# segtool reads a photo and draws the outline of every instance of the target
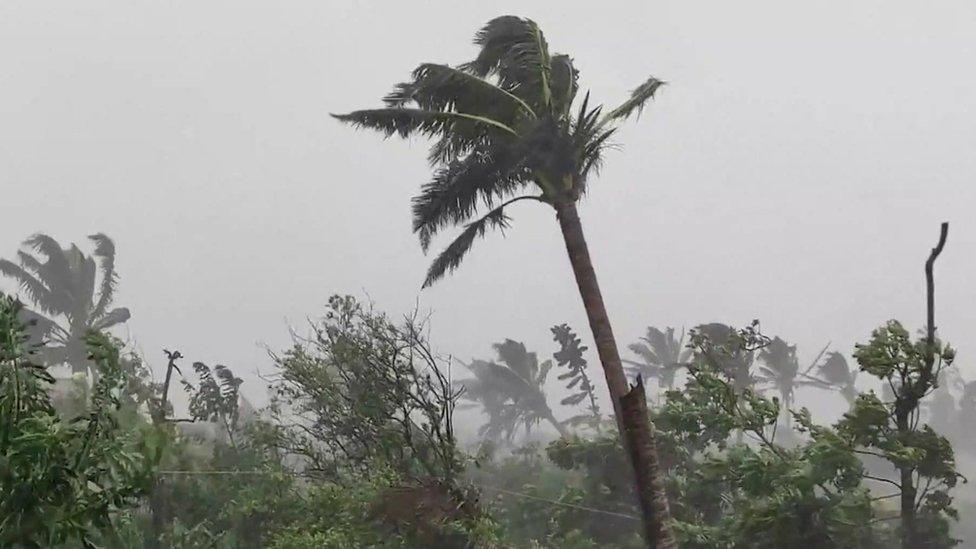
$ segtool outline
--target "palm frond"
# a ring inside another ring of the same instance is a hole
[[[96,288],[97,266],[93,257],[81,254],[80,261],[76,267],[76,271],[72,281],[74,285],[72,298],[73,304],[73,311],[71,317],[77,319],[89,319],[92,312]]]
[[[537,115],[526,102],[517,96],[478,76],[446,65],[426,63],[419,66],[413,73],[413,81],[399,84],[384,100],[388,107],[394,108],[407,106],[413,103],[423,110],[460,112],[481,115],[513,126],[519,114],[533,117]]]
[[[490,75],[497,75],[500,87],[522,98],[538,112],[542,109],[548,109],[551,102],[550,77],[551,66],[548,45],[541,30],[534,21],[514,16],[501,16],[490,21],[477,33],[474,41],[481,49],[476,59],[462,66],[462,69],[484,78]]]
[[[552,56],[550,64],[552,101],[553,111],[563,117],[568,114],[578,90],[578,80],[579,72],[575,67],[572,59],[567,55],[558,54]]]
[[[450,135],[464,138],[472,142],[485,136],[488,132],[503,133],[513,136],[519,135],[514,129],[498,121],[486,117],[465,113],[430,111],[421,109],[403,108],[392,108],[362,110],[340,115],[332,114],[334,118],[354,126],[382,131],[388,136],[396,134],[404,138],[417,133],[430,137]]]
[[[59,243],[51,237],[42,233],[36,233],[23,241],[23,246],[34,250],[47,258],[52,268],[66,273],[70,270],[68,264],[65,252],[61,247]]]
[[[526,199],[539,200],[536,196],[523,196],[508,201],[494,209],[476,221],[468,224],[462,233],[443,251],[435,259],[428,270],[426,278],[423,284],[424,288],[428,287],[449,272],[453,272],[458,267],[476,239],[484,236],[488,229],[503,229],[508,227],[510,219],[504,214],[504,208],[517,201]]]
[[[483,237],[489,228],[496,228],[503,229],[509,227],[509,219],[504,213],[503,208],[496,208],[478,220],[467,225],[463,232],[435,258],[428,270],[426,278],[423,284],[424,288],[428,287],[448,273],[457,269],[464,257],[470,249],[475,239]]]
[[[93,320],[91,329],[99,331],[107,329],[118,324],[126,322],[131,316],[129,310],[124,307],[113,309],[102,316]]]
[[[101,283],[98,292],[98,299],[91,314],[96,318],[102,315],[113,300],[118,280],[118,276],[115,270],[115,246],[113,241],[103,233],[98,233],[87,237],[95,243],[94,257],[100,259]]]
[[[413,229],[418,236],[423,250],[427,251],[433,236],[446,226],[459,224],[468,220],[474,213],[480,202],[489,208],[493,207],[495,200],[505,198],[525,186],[531,174],[522,165],[521,159],[512,159],[510,150],[502,150],[495,154],[488,152],[477,151],[436,171],[432,180],[423,186],[420,193],[412,199]]]
[[[26,294],[29,300],[38,308],[48,314],[56,315],[65,314],[64,310],[60,307],[61,303],[57,300],[49,288],[37,278],[20,266],[5,259],[0,259],[0,274],[15,280]]]
[[[630,98],[616,108],[607,113],[602,123],[618,120],[626,119],[636,111],[639,117],[647,101],[653,98],[657,90],[666,83],[652,76],[631,92]]]

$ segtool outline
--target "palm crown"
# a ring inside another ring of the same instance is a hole
[[[460,382],[465,389],[462,398],[479,403],[490,419],[481,429],[481,434],[496,440],[503,435],[510,441],[520,426],[530,433],[532,427],[543,420],[549,421],[561,434],[566,434],[565,428],[555,419],[547,401],[544,386],[553,362],[547,360],[540,363],[536,354],[528,351],[523,343],[507,339],[502,343],[493,345],[501,364],[491,361],[473,360],[467,367],[476,377]]]
[[[436,171],[413,200],[413,229],[426,253],[434,236],[445,227],[464,225],[460,235],[437,256],[428,270],[424,287],[457,268],[475,240],[491,229],[508,227],[507,206],[521,200],[534,200],[552,204],[576,201],[586,190],[587,177],[598,165],[618,122],[641,110],[664,82],[652,77],[634,90],[627,101],[606,113],[589,102],[588,94],[574,107],[578,93],[578,73],[569,56],[551,53],[542,32],[534,21],[513,16],[504,16],[491,20],[474,38],[480,51],[476,59],[457,67],[425,63],[413,71],[412,80],[398,85],[384,100],[387,107],[334,116],[342,121],[404,137],[420,134],[434,139],[428,159]]]
[[[104,233],[88,237],[95,245],[93,255],[87,256],[75,245],[62,249],[59,243],[48,235],[36,234],[24,241],[22,250],[18,252],[18,263],[0,258],[0,274],[16,280],[35,309],[23,312],[32,338],[37,343],[43,341],[45,345],[39,349],[41,357],[47,365],[69,364],[75,372],[86,372],[89,368],[88,353],[84,340],[89,331],[106,329],[128,320],[130,314],[127,308],[109,309],[113,301],[118,278],[115,269],[115,245]]]

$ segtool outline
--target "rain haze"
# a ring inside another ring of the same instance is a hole
[[[976,254],[976,154],[976,4],[970,1],[682,2],[403,2],[176,2],[4,2],[0,7],[0,188],[0,257],[13,258],[24,238],[39,231],[86,249],[86,235],[102,231],[115,241],[120,279],[116,303],[130,308],[132,317],[120,330],[161,378],[167,362],[161,350],[178,348],[187,358],[232,366],[255,403],[266,403],[266,383],[256,375],[274,368],[267,349],[284,350],[336,293],[356,295],[397,317],[416,308],[429,314],[433,347],[464,360],[493,357],[492,343],[512,337],[547,359],[555,349],[549,327],[566,322],[592,347],[592,338],[552,209],[528,202],[511,206],[512,227],[477,241],[457,271],[421,291],[429,261],[457,232],[443,231],[425,256],[411,229],[410,199],[430,177],[425,138],[396,139],[342,125],[329,114],[382,106],[381,98],[422,61],[457,65],[476,56],[473,33],[496,15],[512,13],[538,21],[553,52],[570,53],[590,100],[613,107],[651,74],[667,82],[637,117],[623,124],[580,205],[580,215],[621,353],[650,326],[688,328],[713,321],[740,327],[760,318],[763,331],[793,342],[804,365],[825,345],[848,356],[883,321],[898,318],[916,335],[925,325],[924,262],[939,236],[939,223],[950,222],[949,241],[936,267],[939,335],[957,347],[961,377],[973,379],[976,286],[971,283]],[[847,410],[841,399],[805,390],[798,401],[834,419]],[[602,399],[608,398],[601,373],[596,374]],[[15,294],[17,286],[5,278],[0,287]]]

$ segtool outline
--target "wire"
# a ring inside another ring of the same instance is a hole
[[[525,493],[511,491],[499,488],[483,485],[476,485],[481,488],[501,493],[524,498],[531,499],[556,505],[594,513],[602,514],[624,518],[640,522],[641,518],[622,513],[584,506],[541,497]]]

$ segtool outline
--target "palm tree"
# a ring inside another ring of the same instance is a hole
[[[700,353],[699,359],[706,360],[720,373],[729,379],[734,389],[738,392],[753,388],[757,380],[751,371],[756,357],[754,350],[745,347],[737,336],[738,331],[728,325],[720,323],[710,323],[697,326],[694,331],[705,336],[709,344],[708,352]]]
[[[462,398],[477,402],[488,416],[488,421],[479,432],[493,441],[503,436],[510,441],[520,426],[529,434],[533,426],[544,420],[548,422],[565,438],[570,435],[564,424],[556,419],[548,404],[544,387],[552,362],[547,360],[540,364],[536,354],[528,352],[524,344],[507,338],[504,342],[493,346],[501,364],[489,361],[473,360],[467,367],[476,377],[460,382],[465,389]]]
[[[48,366],[68,364],[74,373],[95,373],[83,338],[91,331],[102,331],[127,321],[130,316],[128,308],[108,308],[112,305],[118,278],[115,269],[115,246],[111,239],[100,233],[88,237],[94,244],[93,254],[87,257],[75,244],[63,249],[56,240],[47,235],[38,233],[25,240],[17,254],[19,263],[0,258],[0,274],[15,279],[33,306],[33,310],[24,310],[24,319],[30,326],[29,333],[32,341],[43,346],[38,349],[40,358]]]
[[[817,364],[817,368],[819,376],[817,379],[825,381],[828,386],[836,388],[845,399],[851,407],[853,405],[858,393],[856,386],[857,370],[850,367],[847,361],[841,353],[837,352],[830,352],[826,354],[826,360],[822,363]]]
[[[684,331],[676,337],[674,328],[668,327],[664,332],[654,327],[647,327],[645,336],[635,343],[629,344],[628,349],[639,357],[642,361],[623,360],[630,366],[629,370],[635,374],[639,374],[649,378],[657,378],[660,387],[666,390],[673,389],[677,372],[687,364],[693,352],[684,345]]]
[[[792,417],[790,413],[794,405],[796,389],[803,386],[811,386],[823,389],[831,389],[840,388],[841,392],[845,390],[840,382],[809,375],[810,371],[817,366],[822,376],[825,367],[834,374],[838,365],[835,358],[830,358],[836,355],[843,361],[843,356],[833,352],[825,363],[820,362],[829,344],[822,349],[804,371],[801,372],[795,345],[791,345],[777,336],[759,351],[758,358],[762,364],[759,368],[758,381],[772,385],[779,393],[786,424],[790,425]]]
[[[434,139],[427,158],[435,168],[433,177],[413,200],[413,227],[425,252],[435,235],[449,226],[464,226],[459,235],[433,260],[424,282],[425,287],[457,268],[475,240],[490,230],[509,227],[508,209],[517,202],[534,202],[554,208],[610,391],[622,440],[629,441],[629,433],[654,433],[641,422],[649,422],[646,411],[638,411],[633,419],[623,417],[620,399],[630,391],[575,204],[588,189],[588,178],[596,171],[618,123],[640,112],[664,82],[650,76],[623,104],[607,111],[590,103],[588,92],[577,106],[578,73],[570,56],[552,53],[537,23],[511,15],[492,19],[476,34],[475,44],[481,49],[474,60],[456,67],[425,62],[414,71],[412,80],[398,85],[385,99],[386,107],[335,115],[340,121],[402,137],[419,134]],[[657,463],[656,445],[652,439],[630,445],[636,477],[650,480],[636,483],[645,516],[645,531],[651,546],[674,546],[674,538],[668,526],[669,512]],[[488,212],[477,215],[482,205]]]

